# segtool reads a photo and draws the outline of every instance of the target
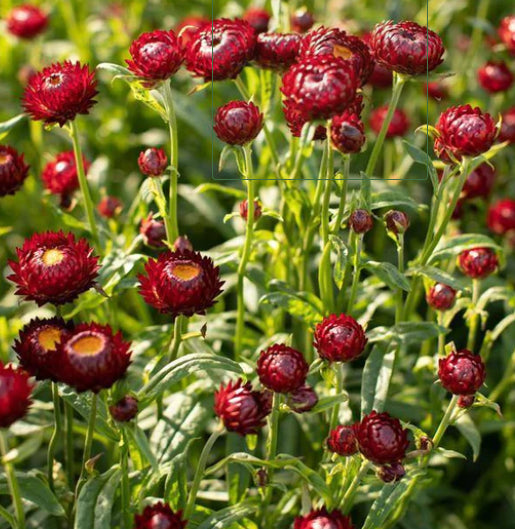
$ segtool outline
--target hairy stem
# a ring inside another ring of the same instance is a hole
[[[4,467],[7,481],[16,517],[18,529],[25,529],[25,517],[19,485],[15,473],[14,468],[10,462],[5,461],[5,457],[8,451],[8,444],[5,431],[0,429],[0,453],[4,459]]]

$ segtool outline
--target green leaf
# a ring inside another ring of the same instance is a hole
[[[434,189],[437,189],[439,184],[438,179],[437,173],[432,161],[427,152],[414,145],[410,143],[405,140],[402,140],[405,146],[408,153],[415,162],[426,166],[428,174],[431,180]]]
[[[38,450],[42,443],[43,439],[43,433],[44,432],[40,431],[33,434],[26,440],[22,443],[16,447],[11,449],[2,459],[3,462],[8,462],[16,464],[26,459],[32,455]]]
[[[333,395],[320,398],[317,403],[310,411],[311,414],[324,412],[331,409],[335,406],[349,401],[349,395],[347,392],[343,392],[337,395]]]
[[[472,448],[473,452],[473,460],[476,461],[479,455],[481,444],[481,435],[479,431],[468,413],[463,413],[455,423],[455,426],[466,439]]]
[[[407,193],[399,190],[384,190],[378,192],[372,193],[371,204],[371,210],[374,210],[386,208],[406,208],[415,211],[421,209],[421,204],[412,199]]]
[[[17,124],[27,117],[27,115],[23,113],[1,123],[0,124],[0,140],[1,140],[7,136],[12,128]]]
[[[268,304],[283,308],[288,314],[305,322],[311,325],[321,321],[323,315],[317,308],[299,295],[283,292],[272,292],[261,297],[258,303]]]
[[[396,342],[401,343],[406,346],[419,344],[426,340],[437,338],[440,332],[448,332],[446,328],[440,327],[435,323],[431,322],[404,322],[392,327],[376,327],[367,332],[368,342],[373,343],[388,340],[392,340]]]
[[[465,250],[477,247],[486,247],[491,248],[502,254],[502,250],[491,237],[481,234],[466,234],[450,238],[440,243],[436,248],[428,262],[432,263],[439,260],[448,259],[459,254],[464,250]]]
[[[388,286],[393,289],[400,288],[406,291],[410,291],[410,286],[409,282],[404,275],[403,276],[394,265],[388,262],[368,261],[364,263],[364,268],[377,277]]]
[[[452,275],[445,271],[439,268],[431,266],[422,266],[418,267],[414,267],[407,270],[406,275],[421,275],[433,281],[445,284],[457,290],[462,290],[466,288],[463,280],[456,278]]]
[[[258,510],[259,504],[254,500],[250,500],[239,503],[238,505],[230,506],[219,511],[210,516],[199,525],[196,529],[227,529],[234,523],[246,517],[254,514]]]
[[[117,76],[123,76],[134,77],[133,73],[127,68],[121,65],[110,63],[105,62],[97,65],[96,68],[98,70],[103,70],[108,72],[113,73]]]
[[[135,450],[139,453],[140,459],[149,463],[155,471],[158,467],[158,463],[150,445],[149,441],[144,431],[136,425],[129,425],[124,429],[128,437],[131,451]]]
[[[348,258],[349,252],[347,247],[341,238],[336,236],[331,236],[330,241],[334,250],[336,253],[336,261],[334,266],[333,275],[334,281],[338,289],[341,289],[343,285],[345,270]]]
[[[194,192],[199,193],[203,193],[212,191],[217,192],[231,196],[242,200],[246,198],[246,194],[243,190],[237,189],[228,185],[224,185],[212,183],[204,183],[195,188]]]

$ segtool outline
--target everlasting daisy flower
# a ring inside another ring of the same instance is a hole
[[[46,303],[58,305],[72,301],[93,286],[98,273],[98,257],[93,256],[93,250],[85,239],[76,240],[72,233],[48,232],[33,235],[25,241],[22,247],[16,249],[18,261],[8,261],[13,273],[7,277],[17,285],[16,294],[22,296],[27,300],[35,301],[40,306]]]
[[[203,257],[200,253],[186,250],[172,252],[168,251],[161,254],[156,260],[150,259],[145,266],[145,274],[139,275],[140,285],[140,293],[148,304],[152,305],[162,313],[169,313],[174,317],[181,314],[187,316],[195,314],[204,314],[206,309],[210,307],[215,303],[215,299],[221,292],[222,281],[219,276],[219,268],[214,266],[213,261],[207,257]]]
[[[500,235],[504,235],[510,232],[515,232],[515,200],[508,198],[504,198],[491,205],[488,211],[487,223],[489,228],[492,232]]]
[[[275,344],[261,352],[257,364],[257,373],[262,384],[267,388],[278,393],[290,393],[304,385],[309,370],[309,366],[301,352],[294,349],[283,344]]]
[[[291,17],[291,25],[294,32],[301,33],[305,33],[310,30],[313,25],[315,21],[313,14],[309,11],[308,11],[306,7],[302,7],[294,12]]]
[[[41,9],[36,6],[28,4],[25,4],[14,7],[6,17],[7,29],[11,34],[23,39],[31,39],[44,32],[48,25],[48,17]]]
[[[333,117],[330,128],[331,141],[334,147],[344,154],[359,153],[364,144],[366,139],[364,130],[364,126],[360,118],[356,113],[346,112]]]
[[[337,510],[328,511],[324,506],[322,509],[313,510],[304,516],[296,517],[294,522],[293,529],[355,529],[350,518],[350,517],[344,515],[341,511]]]
[[[23,154],[19,154],[14,148],[6,145],[0,145],[0,197],[12,194],[19,190],[27,177],[30,166],[25,163]]]
[[[136,515],[134,529],[185,529],[187,522],[182,519],[182,511],[173,512],[169,505],[161,502],[146,507],[141,515]]]
[[[30,396],[32,390],[32,386],[29,381],[29,374],[19,368],[15,368],[11,366],[4,366],[0,361],[0,428],[7,428],[15,422],[25,416],[31,403]]]
[[[222,141],[230,145],[244,145],[255,139],[261,130],[263,125],[263,116],[258,107],[251,102],[239,101],[231,101],[217,110],[214,120],[214,130],[218,138]]]
[[[168,159],[164,150],[159,148],[152,147],[140,152],[138,159],[138,165],[142,173],[147,176],[156,177],[162,176],[168,166]]]
[[[155,248],[161,248],[166,246],[165,241],[167,236],[164,222],[153,218],[153,214],[151,212],[147,217],[141,220],[140,228],[140,232],[146,245]]]
[[[401,137],[403,136],[408,132],[410,123],[405,112],[399,109],[395,109],[393,116],[386,133],[386,138]],[[389,109],[387,105],[385,105],[371,111],[369,122],[371,129],[378,135],[380,131]]]
[[[270,69],[278,71],[282,71],[288,68],[296,61],[298,54],[301,40],[301,36],[295,33],[284,34],[278,33],[263,33],[258,35],[255,54],[255,61],[261,68]]]
[[[325,360],[331,362],[347,362],[355,359],[362,354],[366,345],[367,341],[363,328],[355,319],[350,316],[344,314],[338,315],[332,314],[316,326],[314,336],[314,345],[320,357]]]
[[[123,207],[122,203],[117,197],[111,196],[104,196],[101,200],[97,206],[97,210],[103,217],[108,219],[113,218],[120,214]]]
[[[269,22],[271,17],[269,13],[264,9],[256,7],[251,7],[246,10],[242,17],[242,19],[249,23],[254,29],[258,34],[266,32],[268,29]]]

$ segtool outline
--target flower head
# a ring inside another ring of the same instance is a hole
[[[458,257],[458,264],[463,273],[469,277],[476,279],[484,279],[493,273],[497,268],[499,264],[498,257],[493,249],[486,247],[478,247],[471,249],[465,250],[460,253]]]
[[[378,468],[376,473],[378,478],[382,480],[384,483],[388,483],[397,482],[403,478],[406,473],[404,468],[402,464],[398,462],[393,462],[393,463],[382,465]]]
[[[214,121],[214,130],[218,138],[222,141],[230,145],[244,145],[255,139],[261,130],[263,125],[263,116],[258,107],[251,102],[239,101],[232,101],[217,109]]]
[[[23,105],[26,112],[35,120],[40,120],[50,125],[55,124],[62,126],[69,120],[74,120],[77,114],[88,114],[90,109],[96,102],[93,98],[97,95],[95,75],[88,65],[66,61],[62,63],[55,63],[30,77],[23,96]]]
[[[331,141],[334,147],[344,154],[350,154],[360,152],[366,140],[363,124],[358,114],[347,112],[334,116],[331,121],[330,131]]]
[[[162,176],[168,166],[168,159],[164,150],[159,148],[152,147],[140,152],[138,159],[138,165],[141,171],[145,176],[156,177]]]
[[[318,397],[314,389],[309,384],[305,384],[288,394],[287,405],[296,413],[305,413],[310,411],[318,402]]]
[[[303,355],[297,350],[282,344],[275,344],[261,352],[257,364],[257,373],[262,384],[269,389],[278,393],[289,393],[297,389],[305,383],[309,367]]]
[[[211,20],[205,17],[193,15],[185,18],[176,26],[175,30],[184,55],[194,35],[198,30],[206,28],[211,25]]]
[[[500,23],[498,30],[498,34],[501,40],[512,55],[515,55],[515,15],[510,15],[503,18]]]
[[[316,326],[314,336],[314,345],[320,357],[325,360],[331,362],[346,362],[354,360],[362,354],[366,345],[367,341],[363,328],[354,318],[345,314],[336,315],[332,314]]]
[[[246,221],[248,217],[248,200],[246,199],[240,203],[239,208],[239,212],[241,217]],[[254,210],[253,214],[254,222],[260,218],[262,214],[262,210],[260,201],[254,199]]]
[[[514,78],[512,73],[504,61],[489,61],[479,69],[477,74],[479,83],[483,89],[490,93],[494,93],[507,91],[513,83]]]
[[[386,227],[388,231],[396,235],[400,234],[404,234],[410,226],[410,220],[407,214],[399,210],[389,210],[384,216]]]
[[[297,59],[301,40],[301,36],[295,33],[289,33],[285,34],[277,33],[261,33],[257,38],[255,54],[255,62],[262,68],[282,71],[290,67]]]
[[[408,132],[410,124],[406,114],[403,110],[395,108],[394,112],[386,133],[386,138],[400,137],[404,136]],[[372,111],[369,118],[369,123],[372,130],[378,135],[389,110],[387,104]]]
[[[515,106],[506,111],[502,115],[502,120],[501,127],[499,135],[499,140],[503,142],[508,141],[511,143],[515,143]]]
[[[310,121],[309,117],[305,116],[301,106],[286,98],[283,103],[283,112],[289,129],[294,137],[299,137],[301,136],[304,125]],[[318,125],[315,130],[313,140],[325,140],[327,136],[326,127],[323,125]]]
[[[161,502],[159,502],[146,507],[141,515],[135,515],[135,525],[134,529],[185,529],[187,522],[182,517],[182,511],[173,512],[169,505]]]
[[[488,163],[483,163],[475,169],[468,175],[462,191],[464,198],[470,199],[479,197],[486,198],[491,192],[495,182],[496,173],[495,168]]]
[[[340,425],[330,431],[327,441],[327,445],[329,450],[341,456],[351,456],[358,452],[358,447],[356,438],[352,426]]]
[[[22,247],[16,249],[18,261],[8,261],[13,273],[7,277],[17,285],[16,294],[22,296],[27,300],[35,301],[40,306],[46,303],[58,305],[72,301],[93,286],[98,273],[98,257],[93,256],[93,250],[84,238],[76,240],[72,233],[48,232],[34,234],[31,238],[26,239]]]
[[[315,21],[313,14],[305,7],[303,7],[298,9],[292,14],[291,19],[291,24],[292,30],[298,33],[305,33],[310,30],[313,25]]]
[[[31,403],[30,396],[33,387],[29,381],[29,374],[19,368],[15,368],[11,366],[5,366],[0,361],[0,428],[7,428],[15,422],[25,416]]]
[[[13,194],[20,189],[23,183],[27,177],[30,166],[25,163],[23,154],[19,154],[14,148],[7,145],[0,145],[0,197]]]
[[[486,375],[485,366],[480,356],[475,354],[468,350],[464,349],[463,350],[451,352],[447,357],[439,359],[439,364],[438,375],[443,387],[448,391],[455,395],[473,395],[483,385]]]
[[[7,25],[7,29],[11,34],[23,39],[31,39],[44,32],[48,25],[48,16],[39,7],[28,4],[24,4],[14,7],[9,13],[6,19]]]
[[[166,246],[165,241],[167,236],[166,231],[165,223],[162,221],[154,219],[152,213],[149,213],[149,215],[141,220],[140,228],[140,232],[146,245],[155,248],[161,248]]]
[[[351,214],[349,218],[349,226],[355,233],[362,234],[366,233],[373,228],[373,217],[367,210],[363,209],[355,209]]]
[[[305,516],[296,517],[294,523],[293,529],[355,529],[350,518],[350,517],[344,515],[341,511],[337,510],[328,511],[325,507],[317,510],[313,510]]]
[[[127,422],[133,419],[137,415],[138,411],[138,402],[136,398],[130,395],[124,395],[116,404],[109,406],[109,411],[114,420],[120,422]]]
[[[97,206],[97,210],[102,217],[109,219],[113,218],[119,215],[123,207],[123,203],[115,196],[104,196],[100,201]]]
[[[245,12],[242,17],[242,19],[249,23],[252,28],[254,29],[257,34],[265,33],[268,29],[269,22],[271,17],[269,13],[264,9],[256,7],[249,7]]]
[[[446,311],[453,307],[456,297],[456,291],[448,285],[441,283],[437,283],[431,287],[426,296],[426,300],[429,306],[438,311]]]
[[[498,201],[489,207],[488,214],[487,223],[490,230],[494,233],[502,235],[515,230],[515,200],[507,198]]]

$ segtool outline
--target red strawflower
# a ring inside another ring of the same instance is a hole
[[[491,193],[495,180],[496,174],[495,169],[488,163],[483,163],[468,175],[462,191],[465,198],[470,199],[479,197],[486,198]]]
[[[130,50],[131,60],[126,60],[129,70],[136,76],[150,82],[144,86],[150,87],[155,83],[169,78],[177,72],[183,60],[183,53],[177,37],[173,31],[155,30],[155,31],[144,33],[131,43]]]
[[[513,83],[513,75],[504,61],[488,61],[485,65],[478,69],[477,75],[479,83],[483,89],[490,93],[494,93],[506,91],[510,88]]]
[[[187,236],[179,236],[174,242],[173,246],[175,251],[181,251],[181,252],[185,250],[193,251],[193,246],[191,242],[189,240]]]
[[[182,511],[173,512],[169,505],[162,502],[158,502],[150,506],[145,507],[141,515],[135,515],[135,524],[134,529],[185,529],[187,522],[182,517]]]
[[[393,76],[392,71],[387,68],[383,65],[374,60],[373,61],[373,67],[372,72],[368,80],[368,84],[378,88],[386,88],[392,86],[392,82]],[[373,58],[373,51],[370,44],[371,40],[371,32],[366,32],[361,36],[361,40],[367,45]]]
[[[341,29],[320,27],[310,32],[304,36],[301,42],[299,53],[301,59],[312,56],[330,55],[328,56],[338,57],[350,62],[353,66],[362,86],[366,83],[372,72],[374,67],[374,62],[368,46],[358,37],[353,35],[349,35]]]
[[[262,129],[263,123],[263,116],[258,107],[251,102],[237,101],[232,101],[218,108],[214,120],[214,130],[218,138],[222,141],[230,145],[244,145],[254,140]]]
[[[498,33],[501,40],[512,55],[515,55],[515,15],[511,15],[503,18],[500,23],[498,30]]]
[[[341,511],[337,510],[328,511],[325,507],[317,510],[313,510],[305,516],[295,517],[293,529],[355,529],[350,518],[350,517],[344,515]]]
[[[27,177],[30,166],[25,163],[23,154],[19,154],[16,149],[7,145],[0,145],[0,197],[13,194],[20,189],[23,183]]]
[[[20,364],[26,371],[39,380],[46,380],[44,379],[56,380],[56,368],[57,364],[56,357],[57,344],[68,336],[73,328],[73,324],[64,322],[61,318],[54,317],[49,319],[34,319],[21,330],[18,338],[15,342],[13,348],[16,353],[19,360]]]
[[[258,7],[249,7],[245,12],[242,17],[242,19],[249,23],[252,28],[254,29],[257,34],[264,33],[268,30],[268,27],[271,16],[266,10]]]
[[[505,235],[507,232],[515,230],[515,200],[507,198],[496,201],[497,202],[490,206],[488,213],[487,222],[489,229],[494,233],[501,235]]]
[[[349,218],[349,226],[355,233],[362,234],[366,233],[373,228],[373,218],[367,210],[363,209],[357,209],[352,212]]]
[[[276,70],[280,72],[290,67],[297,60],[301,39],[300,35],[293,33],[282,34],[280,33],[263,33],[258,36],[255,51],[255,60],[261,68]]]
[[[266,392],[252,390],[252,385],[248,382],[244,384],[242,380],[238,379],[234,384],[231,380],[227,385],[221,385],[219,390],[215,394],[215,399],[214,410],[216,414],[223,422],[228,431],[235,432],[243,436],[255,434],[265,425],[265,420],[271,409],[271,402],[270,395]]]
[[[267,388],[278,393],[289,393],[304,385],[309,370],[309,366],[301,353],[294,349],[283,344],[275,344],[261,352],[257,364],[257,373],[262,384]]]
[[[477,279],[483,279],[492,274],[498,266],[498,257],[493,249],[485,247],[479,247],[463,251],[459,254],[458,261],[459,266],[463,273],[469,277]]]
[[[330,316],[323,319],[321,323],[317,324],[314,333],[314,345],[320,357],[325,360],[331,362],[346,362],[354,360],[361,355],[368,341],[361,325],[353,317],[343,314],[338,315],[332,314]]]
[[[301,386],[289,394],[287,400],[288,405],[294,412],[299,413],[305,413],[310,411],[318,402],[318,397],[315,391],[312,387],[307,384]]]
[[[436,310],[441,311],[445,311],[449,309],[454,305],[456,297],[456,292],[453,288],[448,285],[441,283],[437,283],[431,287],[426,296],[426,300],[429,306]]]
[[[248,200],[246,199],[240,203],[239,208],[239,212],[241,217],[245,220],[247,220],[248,214]],[[260,218],[262,214],[262,210],[260,201],[254,199],[254,209],[253,216],[255,222]]]
[[[109,406],[109,411],[114,420],[120,422],[127,422],[133,419],[137,415],[138,411],[138,400],[134,397],[130,395],[124,395],[116,404]]]
[[[216,81],[236,78],[244,67],[254,56],[256,41],[256,34],[253,28],[245,20],[231,20],[222,18],[213,20],[212,25],[199,30],[192,37],[186,53],[186,68],[196,76],[203,77],[207,81]]]
[[[473,395],[483,385],[486,375],[485,366],[480,356],[475,354],[468,350],[462,348],[462,350],[451,352],[447,357],[439,359],[439,364],[438,375],[443,387],[452,394],[457,395]]]
[[[433,99],[439,101],[446,99],[448,96],[448,90],[446,86],[442,81],[434,81],[423,84],[423,90],[424,94]]]
[[[369,414],[364,416],[360,423],[356,423],[352,427],[358,443],[359,450],[366,458],[375,463],[380,464],[399,462],[405,457],[406,450],[409,444],[408,437],[408,430],[403,429],[399,420],[390,416],[387,412],[378,413],[374,410]]]
[[[393,462],[393,463],[380,466],[377,470],[376,475],[380,479],[385,483],[399,482],[406,473],[404,468],[402,464],[398,462]]]
[[[293,136],[300,137],[304,126],[309,120],[303,113],[300,106],[290,100],[286,99],[283,102],[283,112],[288,126]],[[327,136],[326,127],[322,125],[318,125],[315,130],[313,141],[321,140],[325,140]]]
[[[375,26],[370,39],[370,43],[376,60],[391,70],[401,74],[414,75],[426,74],[426,72],[434,70],[443,61],[442,57],[445,50],[441,38],[434,32],[411,21],[396,22],[388,21]]]
[[[122,203],[117,197],[111,196],[104,196],[97,205],[97,209],[100,215],[108,219],[113,218],[119,215],[123,207]]]
[[[186,51],[194,35],[198,30],[203,29],[211,25],[210,19],[200,16],[190,16],[185,18],[176,26],[175,31],[184,54]]]
[[[398,210],[389,210],[384,216],[385,221],[387,230],[391,232],[396,235],[400,234],[404,234],[410,226],[410,222],[409,218],[406,213]]]
[[[330,131],[331,140],[334,147],[341,152],[345,154],[359,153],[366,140],[364,130],[364,126],[359,115],[347,111],[333,117],[331,122]]]
[[[149,213],[148,217],[142,219],[140,226],[140,233],[142,236],[145,244],[151,247],[158,248],[166,246],[165,241],[167,236],[166,229],[164,222],[154,219],[152,213]]]
[[[142,151],[141,151],[138,157],[138,165],[141,171],[145,176],[158,177],[162,176],[168,166],[168,159],[164,150],[159,148],[152,147]]]
[[[400,109],[395,109],[393,116],[386,133],[386,138],[401,137],[405,135],[408,132],[410,124],[407,115]],[[375,109],[370,113],[369,124],[372,130],[377,134],[379,134],[389,109],[388,104]]]
[[[300,107],[304,117],[309,120],[326,119],[344,111],[355,99],[358,86],[358,80],[353,65],[343,59],[324,55],[305,58],[291,67],[284,75],[281,90],[286,97]]]
[[[327,445],[329,450],[341,456],[351,456],[358,452],[358,447],[356,438],[352,426],[340,425],[330,431],[327,441]]]
[[[469,105],[460,105],[462,106],[451,107],[441,114],[436,125],[439,135],[435,144],[435,153],[440,157],[445,154],[449,160],[449,152],[457,159],[461,159],[462,156],[477,156],[487,151],[492,145],[495,139],[497,132],[495,123],[491,115],[487,113],[483,113],[478,107],[473,108]]]
[[[0,361],[0,428],[8,428],[16,421],[24,417],[31,403],[30,396],[33,387],[29,382],[29,375],[21,369],[10,366],[6,366]]]
[[[48,16],[40,9],[36,6],[28,4],[25,4],[14,7],[6,17],[7,30],[12,34],[20,38],[27,39],[31,39],[44,32],[48,25]]]
[[[313,25],[315,21],[314,17],[312,13],[308,11],[306,7],[302,7],[294,12],[291,17],[291,24],[292,30],[298,33],[306,33]]]
[[[60,196],[63,203],[67,203],[75,190],[79,188],[77,168],[73,151],[67,151],[59,154],[44,167],[41,177],[45,188],[53,194]],[[83,156],[84,169],[86,173],[91,165],[87,159]]]
[[[22,296],[27,300],[35,301],[39,306],[48,303],[58,305],[72,301],[82,293],[94,286],[99,267],[98,262],[98,257],[93,256],[93,250],[84,238],[76,239],[72,233],[54,232],[49,231],[42,233],[37,233],[25,241],[22,247],[16,249],[18,261],[8,261],[13,273],[6,277],[17,285],[16,294]]]
[[[130,363],[130,342],[125,342],[120,332],[114,333],[109,325],[102,325],[95,323],[83,323],[78,325],[62,340],[57,345],[57,367],[56,371],[58,380],[75,388],[79,393],[90,390],[96,393],[105,388],[109,388],[118,380],[124,377]]]
[[[511,143],[515,143],[515,107],[512,108],[502,113],[502,120],[501,127],[499,135],[499,141],[503,142],[508,141]]]
[[[172,252],[168,251],[160,254],[157,260],[150,259],[145,266],[146,275],[142,274],[138,276],[140,283],[140,293],[148,304],[152,305],[162,313],[170,313],[174,317],[180,314],[187,316],[195,314],[204,314],[206,309],[214,305],[216,297],[222,292],[221,288],[223,284],[219,276],[219,267],[215,267],[211,258],[202,256],[199,252],[186,250]]]
[[[95,75],[94,71],[90,71],[88,65],[66,61],[62,63],[55,63],[30,77],[24,92],[22,104],[25,110],[35,120],[40,120],[50,125],[55,124],[62,126],[69,120],[74,120],[77,114],[88,114],[90,109],[96,102],[93,98],[97,95]]]

